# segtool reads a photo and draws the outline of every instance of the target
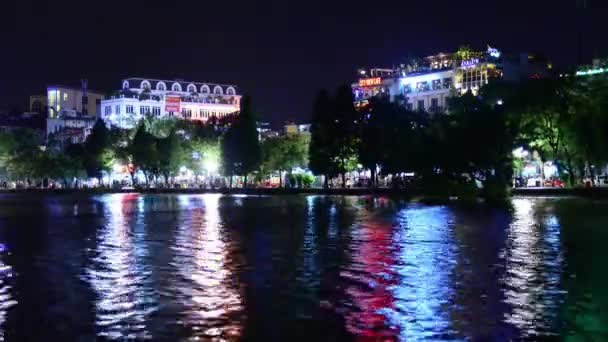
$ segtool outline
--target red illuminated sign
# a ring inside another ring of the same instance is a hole
[[[360,79],[359,82],[359,86],[363,87],[366,86],[370,86],[379,85],[382,83],[382,79],[380,77],[376,77],[374,78]]]
[[[181,100],[179,96],[167,96],[165,99],[165,111],[168,112],[172,112],[176,113],[180,111],[180,104]]]

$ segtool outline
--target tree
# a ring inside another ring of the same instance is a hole
[[[166,185],[169,183],[169,178],[174,176],[179,170],[180,166],[184,163],[185,157],[184,151],[180,141],[174,129],[172,129],[166,138],[157,139],[158,163],[158,168],[160,173],[164,176]]]
[[[608,162],[608,109],[608,80],[603,78],[589,80],[572,88],[571,114],[565,136],[566,141],[570,143],[563,148],[568,152],[572,151],[584,160],[587,169],[591,176],[592,182],[594,179],[594,169],[593,165],[603,164]]]
[[[225,134],[222,144],[223,167],[226,174],[230,176],[230,185],[232,185],[232,176],[236,174],[244,176],[244,186],[247,187],[248,174],[258,170],[261,160],[261,151],[258,136],[256,120],[251,107],[251,101],[249,96],[244,96],[241,105],[241,109],[237,117],[232,125]]]
[[[311,125],[311,136],[309,148],[309,168],[316,174],[320,174],[324,176],[324,188],[328,187],[328,178],[334,175],[336,171],[336,167],[332,153],[332,132],[331,130],[333,126],[332,103],[329,93],[325,90],[322,90],[317,94],[313,108],[313,115]]]
[[[331,133],[333,137],[331,140],[331,154],[337,167],[337,172],[342,175],[342,186],[346,187],[345,173],[351,171],[356,167],[357,161],[357,152],[359,143],[358,130],[359,116],[354,108],[352,90],[347,84],[338,89],[335,100],[332,113],[333,121],[331,127]]]
[[[293,168],[298,167],[306,168],[308,161],[308,150],[310,141],[310,137],[306,134],[292,134],[281,136],[268,138],[262,142],[262,169],[270,171],[279,171],[280,186],[283,187],[283,182],[282,172],[286,170],[290,173]]]
[[[140,123],[137,128],[134,138],[129,146],[129,150],[131,155],[131,159],[135,167],[139,169],[144,173],[147,185],[149,185],[151,176],[155,171],[158,166],[158,151],[156,145],[154,136],[147,132],[143,123]]]
[[[0,177],[8,177],[8,170],[10,159],[12,158],[16,143],[14,138],[12,134],[8,133],[0,133]]]
[[[113,160],[111,148],[111,138],[108,130],[103,120],[98,119],[92,129],[90,134],[84,144],[85,151],[86,151],[84,163],[88,176],[97,178],[101,181],[102,173],[111,169]]]

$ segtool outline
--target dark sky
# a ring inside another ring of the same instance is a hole
[[[321,88],[335,89],[339,84],[353,81],[357,67],[393,65],[408,56],[426,55],[441,51],[452,51],[461,44],[483,47],[488,43],[504,51],[531,51],[546,54],[559,66],[576,63],[577,47],[576,0],[456,0],[346,1],[299,1],[289,0],[273,2],[255,1],[164,1],[159,4],[149,1],[45,1],[35,2],[3,0],[0,12],[0,108],[25,107],[28,95],[42,92],[47,83],[78,85],[79,78],[89,78],[89,88],[109,91],[119,89],[121,78],[130,77],[171,78],[237,84],[242,91],[251,94],[255,108],[263,119],[279,124],[286,120],[308,120],[315,93]],[[590,11],[580,25],[585,33],[584,56],[588,61],[595,52],[608,57],[608,0],[586,0]]]

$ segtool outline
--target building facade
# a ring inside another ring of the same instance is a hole
[[[46,132],[47,140],[54,140],[62,142],[69,141],[75,143],[79,143],[85,140],[98,117],[101,102],[104,96],[102,92],[87,89],[87,80],[82,80],[81,88],[53,85],[47,87],[46,106],[47,113],[46,126]]]
[[[462,49],[454,53],[441,53],[420,59],[413,59],[407,63],[391,69],[381,69],[359,70],[360,80],[352,85],[356,107],[365,106],[371,97],[378,96],[387,98],[391,101],[403,103],[410,110],[435,112],[447,110],[448,100],[450,96],[463,94],[469,91],[476,95],[482,86],[486,84],[493,78],[502,77],[501,53],[497,50],[488,46],[488,49],[483,51],[474,51],[470,49]]]
[[[122,81],[121,89],[101,102],[101,117],[107,124],[123,128],[132,128],[146,115],[151,115],[155,117],[175,117],[188,120],[207,121],[213,118],[221,118],[239,111],[241,96],[237,94],[237,87],[233,85],[226,85],[198,82],[188,82],[181,80],[169,80],[134,78],[129,78]]]

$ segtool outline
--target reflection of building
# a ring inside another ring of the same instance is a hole
[[[122,89],[110,97],[102,101],[102,111],[101,116],[107,124],[125,128],[133,127],[145,115],[149,114],[156,117],[177,117],[190,120],[206,121],[214,117],[221,118],[238,111],[241,97],[236,91],[236,86],[206,83],[150,79],[134,78],[122,80]]]
[[[59,141],[71,141],[75,143],[84,141],[98,117],[99,107],[103,94],[99,92],[88,90],[86,80],[82,80],[82,88],[77,88],[53,85],[47,87],[47,123],[46,127],[47,139],[52,138]],[[36,102],[31,99],[32,105]]]
[[[481,87],[486,84],[493,78],[502,77],[501,53],[497,49],[489,47],[485,51],[474,51],[470,49],[461,49],[455,53],[441,53],[421,59],[415,59],[392,69],[372,69],[368,72],[364,70],[359,71],[360,76],[364,76],[358,82],[352,85],[356,107],[365,106],[371,97],[385,97],[393,101],[401,102],[411,110],[428,111],[436,112],[447,110],[447,100],[450,96],[463,94],[470,90],[475,95]]]

